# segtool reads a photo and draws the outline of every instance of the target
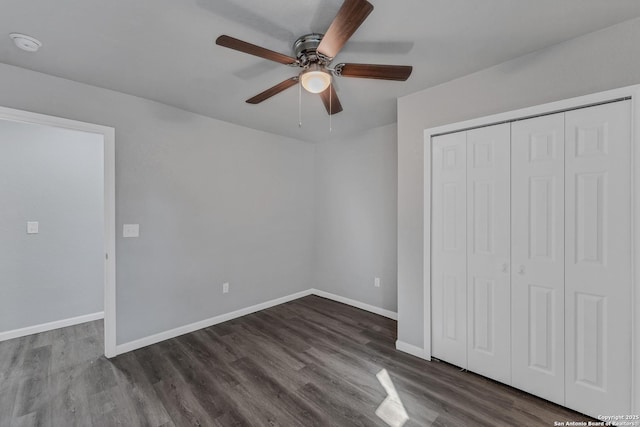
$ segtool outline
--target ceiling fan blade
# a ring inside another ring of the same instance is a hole
[[[329,87],[319,94],[323,102],[328,113],[331,115],[341,112],[343,109],[339,99],[334,88],[333,83]]]
[[[406,81],[412,72],[412,66],[396,65],[359,64],[342,63],[335,66],[336,74],[345,77],[367,78],[374,79]]]
[[[345,0],[339,11],[324,36],[317,49],[318,52],[326,57],[331,59],[335,57],[344,45],[372,11],[374,7],[366,0]]]
[[[216,40],[216,44],[225,47],[277,62],[287,65],[296,64],[297,60],[294,58],[268,49],[225,35],[221,35]]]
[[[257,104],[297,84],[298,82],[298,77],[296,76],[288,79],[272,87],[249,99],[245,102],[252,104]]]

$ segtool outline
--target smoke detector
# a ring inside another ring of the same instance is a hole
[[[11,33],[10,37],[14,42],[18,48],[28,52],[37,52],[42,45],[40,41],[30,36],[18,33]]]

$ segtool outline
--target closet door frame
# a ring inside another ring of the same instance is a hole
[[[631,176],[632,260],[631,283],[632,341],[632,386],[631,395],[632,413],[636,414],[640,413],[640,84],[535,106],[427,129],[424,132],[424,170],[423,253],[423,291],[424,323],[423,327],[424,339],[421,354],[415,351],[411,353],[431,361],[431,206],[431,191],[432,179],[431,175],[432,153],[431,141],[432,137],[486,126],[581,108],[623,99],[631,99]],[[403,344],[398,342],[396,346],[403,350]]]

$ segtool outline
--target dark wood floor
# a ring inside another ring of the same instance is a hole
[[[0,426],[182,426],[197,425],[210,426],[252,425],[311,426],[390,426],[474,426],[485,425],[518,426],[553,425],[554,421],[576,421],[588,418],[529,395],[443,363],[424,361],[394,350],[397,322],[313,295],[107,360],[102,355],[102,323],[94,322],[0,343]]]

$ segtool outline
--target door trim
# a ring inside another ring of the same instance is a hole
[[[631,402],[633,413],[640,413],[640,146],[640,84],[544,104],[426,129],[424,130],[423,225],[423,307],[424,314],[423,335],[423,358],[431,361],[431,226],[431,140],[433,136],[501,123],[514,121],[542,115],[571,110],[624,99],[631,99],[631,197],[632,271],[631,301],[632,307],[632,379]]]
[[[106,357],[114,357],[116,353],[116,285],[115,222],[115,128],[94,124],[52,116],[4,107],[0,107],[0,119],[25,123],[45,125],[103,135],[104,181],[104,251],[105,255],[104,274],[104,340]]]

